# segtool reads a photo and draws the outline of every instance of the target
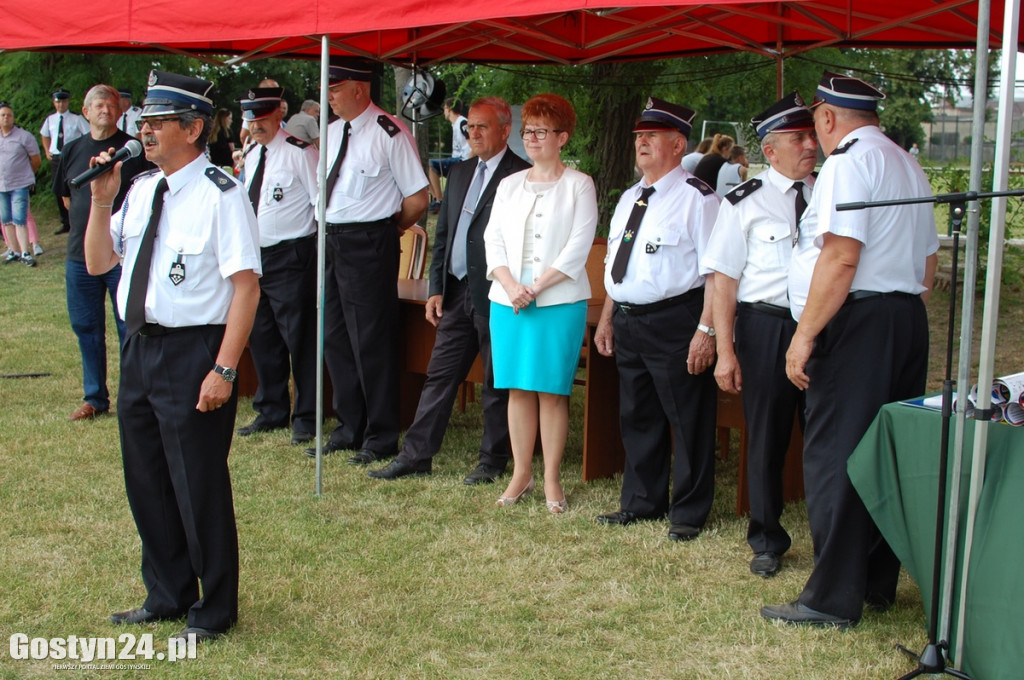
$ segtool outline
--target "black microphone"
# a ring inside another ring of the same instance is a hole
[[[143,147],[140,141],[136,139],[131,139],[120,149],[113,155],[110,162],[95,165],[69,181],[71,187],[76,188],[91,181],[97,177],[113,169],[116,163],[131,158],[136,158],[142,153]]]

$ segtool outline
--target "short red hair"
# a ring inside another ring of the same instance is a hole
[[[570,139],[576,126],[576,115],[572,106],[567,100],[557,94],[548,93],[533,96],[522,106],[521,117],[524,123],[528,120],[535,122],[540,121],[545,121],[551,124],[553,128],[568,133]]]

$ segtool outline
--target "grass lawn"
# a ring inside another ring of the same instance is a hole
[[[918,589],[904,574],[895,608],[884,614],[868,613],[852,631],[814,630],[765,623],[757,613],[762,604],[794,600],[812,566],[812,548],[802,503],[788,506],[784,520],[795,539],[780,575],[767,581],[750,575],[745,521],[735,515],[736,452],[718,465],[716,502],[705,533],[687,545],[667,541],[665,523],[643,523],[623,529],[598,526],[593,517],[618,507],[619,480],[580,482],[582,395],[575,395],[564,476],[570,511],[561,517],[546,513],[541,493],[512,509],[493,506],[502,486],[466,487],[461,479],[474,466],[480,434],[479,401],[454,418],[431,477],[380,483],[336,456],[325,459],[323,497],[314,497],[314,465],[282,432],[235,439],[231,460],[241,553],[240,622],[225,639],[200,648],[196,659],[120,661],[152,666],[147,670],[79,670],[74,677],[217,678],[551,678],[810,679],[898,677],[914,665],[892,648],[898,641],[917,651],[925,643],[925,622]],[[80,358],[64,305],[63,236],[54,238],[52,221],[40,220],[44,254],[35,270],[16,264],[0,267],[0,374],[43,372],[45,377],[0,379],[3,412],[0,430],[0,592],[0,627],[5,637],[116,637],[126,631],[106,622],[110,612],[139,605],[145,596],[139,572],[139,542],[124,493],[115,416],[74,424],[66,419],[81,401]],[[58,675],[51,660],[16,660],[0,653],[0,678],[46,678]],[[933,386],[941,379],[945,293],[933,299]],[[153,652],[167,652],[166,638],[182,625],[173,621],[129,631],[154,635]],[[1020,329],[1020,284],[1003,291],[1008,320]],[[1006,332],[1001,356],[1019,363],[1019,341],[1014,351]],[[249,399],[239,405],[239,426],[253,418]],[[112,360],[110,386],[117,388],[117,361]],[[997,364],[996,375],[1021,367]],[[1006,264],[1021,270],[1019,253]],[[117,344],[111,323],[107,343]]]

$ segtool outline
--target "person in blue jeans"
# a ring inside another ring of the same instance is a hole
[[[125,324],[117,312],[116,297],[121,271],[120,264],[101,275],[91,276],[86,269],[83,243],[92,200],[90,182],[71,188],[69,181],[87,169],[91,158],[111,148],[121,149],[134,136],[117,128],[120,96],[118,91],[109,85],[96,85],[87,92],[83,110],[90,126],[90,132],[65,144],[55,184],[69,212],[70,222],[65,269],[67,305],[71,325],[78,339],[82,362],[84,396],[82,405],[69,416],[70,421],[87,420],[109,411],[110,401],[107,380],[106,312],[105,297],[110,297],[121,347],[125,337]],[[122,183],[114,201],[103,209],[118,211],[131,184],[132,177],[153,167],[144,157],[126,159],[121,168]]]

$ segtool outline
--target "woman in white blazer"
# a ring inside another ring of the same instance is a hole
[[[522,108],[524,147],[534,167],[506,177],[498,187],[485,235],[488,277],[492,279],[490,324],[495,388],[510,389],[508,414],[514,469],[508,487],[496,502],[500,507],[515,504],[534,489],[531,465],[538,429],[544,455],[544,489],[549,512],[562,514],[568,507],[560,481],[560,466],[568,430],[569,398],[585,329],[587,306],[590,291],[585,265],[594,237],[597,220],[596,190],[590,177],[564,165],[560,154],[575,128],[576,116],[570,103],[557,95],[547,94],[532,97]]]

